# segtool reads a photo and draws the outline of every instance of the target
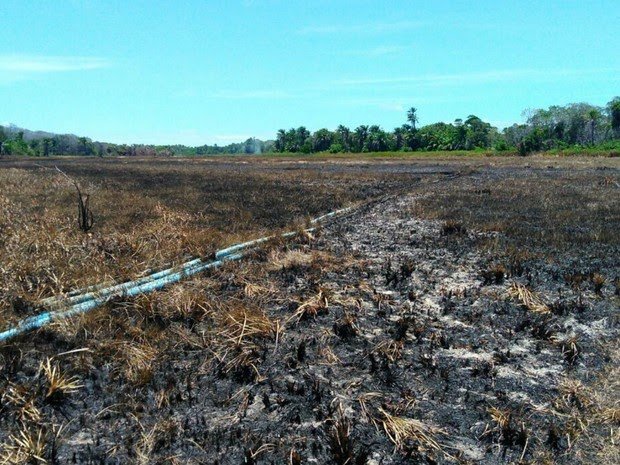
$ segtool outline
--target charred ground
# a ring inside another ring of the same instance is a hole
[[[620,172],[616,160],[575,158],[483,159],[465,160],[272,160],[160,161],[76,160],[51,162],[92,190],[97,224],[90,235],[83,235],[72,223],[74,193],[50,171],[21,162],[2,161],[3,201],[3,321],[10,321],[37,310],[30,305],[37,298],[107,278],[121,279],[185,256],[206,254],[225,244],[287,226],[302,226],[304,219],[351,203],[358,206],[349,216],[334,220],[313,236],[305,235],[290,243],[274,243],[244,261],[147,296],[108,305],[84,317],[58,324],[0,347],[0,440],[7,463],[26,463],[40,457],[50,463],[385,464],[414,463],[611,463],[618,459],[618,249]]]

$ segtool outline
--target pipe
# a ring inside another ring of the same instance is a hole
[[[238,251],[259,245],[279,237],[284,238],[288,238],[297,235],[299,232],[288,232],[278,236],[276,235],[268,236],[254,240],[234,245],[219,251],[215,254],[216,260]],[[331,212],[311,220],[311,223],[316,224],[328,218],[350,211],[352,208],[345,208]],[[311,228],[303,230],[307,232],[313,232],[317,228]]]
[[[109,295],[128,286],[131,286],[155,280],[173,273],[180,268],[182,270],[193,266],[202,262],[202,259],[195,259],[176,267],[172,267],[138,279],[130,282],[114,285],[106,288],[105,285],[96,285],[81,289],[88,292],[71,291],[67,296],[55,296],[44,299],[38,302],[38,305],[42,307],[64,307],[86,301],[105,295]],[[279,237],[284,238],[291,238],[299,233],[295,231],[281,234],[280,236],[274,235],[265,237],[231,246],[220,250],[215,253],[215,259],[220,260],[239,251],[262,244]],[[334,216],[351,210],[351,208],[345,208],[328,213],[312,220],[311,223],[315,224]],[[317,228],[311,228],[304,230],[307,232],[312,232]]]
[[[139,279],[105,288],[101,285],[90,286],[83,289],[91,291],[80,295],[75,295],[76,291],[70,292],[68,297],[51,297],[38,302],[49,306],[62,308],[55,311],[48,311],[21,320],[15,326],[0,333],[0,342],[6,341],[31,330],[40,328],[53,321],[68,318],[75,315],[87,312],[117,297],[129,297],[158,290],[168,285],[179,281],[184,278],[208,269],[218,267],[227,261],[233,261],[241,259],[245,254],[236,252],[254,247],[277,237],[287,238],[295,236],[299,232],[289,232],[276,236],[269,236],[228,247],[219,251],[215,255],[216,260],[211,262],[204,262],[200,259],[194,259],[177,267],[169,268]],[[344,208],[321,216],[312,220],[311,223],[318,223],[326,219],[351,210],[350,208]],[[316,227],[304,229],[308,232],[316,231]]]
[[[64,297],[60,296],[49,297],[38,302],[39,306],[65,306],[82,302],[113,293],[129,285],[135,285],[151,281],[168,275],[180,269],[184,269],[202,263],[202,259],[195,259],[176,267],[172,267],[135,280],[120,284],[113,285],[107,288],[103,285],[89,286],[83,290],[95,289],[92,291],[81,294]]]
[[[298,232],[287,232],[279,236],[273,235],[242,243],[237,244],[220,250],[215,254],[215,258],[218,259],[224,258],[238,251],[246,249],[257,246],[279,237],[284,238],[288,238],[298,234]]]
[[[63,310],[57,311],[48,311],[22,320],[14,327],[0,333],[0,342],[5,341],[32,330],[40,328],[54,321],[71,317],[81,313],[85,313],[104,304],[114,298],[130,297],[158,290],[169,284],[177,282],[186,277],[211,268],[215,268],[221,266],[224,262],[238,260],[243,257],[243,254],[234,254],[228,256],[223,260],[218,260],[207,263],[200,263],[189,268],[172,273],[149,282],[143,282],[137,285],[131,286],[127,283],[117,286],[115,291],[101,295],[92,299],[76,303]]]

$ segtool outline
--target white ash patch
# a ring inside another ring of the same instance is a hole
[[[445,356],[463,359],[472,360],[484,361],[491,362],[493,359],[493,354],[486,352],[476,352],[470,351],[466,349],[460,348],[452,348],[450,349],[441,350],[440,354]]]

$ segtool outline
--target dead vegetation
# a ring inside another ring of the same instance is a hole
[[[84,159],[71,161],[61,160],[34,162],[4,160],[0,172],[0,183],[4,186],[0,198],[0,321],[13,321],[35,311],[34,304],[39,299],[100,282],[126,280],[137,277],[149,269],[159,269],[198,256],[208,256],[223,245],[258,237],[342,206],[346,203],[364,198],[375,188],[376,181],[370,177],[355,177],[356,185],[351,184],[352,174],[337,173],[330,179],[321,182],[320,173],[309,171],[252,170],[242,173],[238,171],[243,165],[228,161],[217,163],[157,161],[142,163],[109,163],[104,161]],[[75,228],[75,187],[55,171],[56,166],[71,179],[79,179],[81,191],[88,190],[91,201],[82,196],[83,224],[90,231],[85,235]],[[286,267],[304,265],[301,261],[315,258],[298,256],[293,251],[291,256],[276,257],[273,266]],[[401,183],[396,179],[386,183],[382,190]],[[91,209],[97,210],[97,222],[93,227]]]
[[[300,464],[511,463],[588,464],[617,462],[620,453],[617,354],[611,342],[617,334],[617,265],[608,257],[617,240],[610,232],[619,218],[608,201],[616,185],[588,182],[603,174],[589,168],[579,173],[540,166],[513,174],[510,167],[473,169],[459,178],[403,172],[412,166],[381,164],[369,168],[268,163],[249,167],[229,161],[181,166],[172,161],[150,167],[131,161],[126,166],[77,161],[62,168],[86,182],[98,212],[96,225],[86,236],[74,228],[74,193],[56,187],[43,171],[9,168],[0,173],[10,187],[0,195],[0,242],[0,314],[7,322],[35,312],[35,299],[95,282],[133,276],[179,258],[212,253],[215,248],[286,226],[298,228],[306,215],[315,216],[347,201],[374,196],[406,186],[409,195],[390,198],[296,241],[270,243],[246,260],[195,277],[159,292],[121,301],[0,346],[0,463],[139,463]],[[40,220],[29,224],[23,213],[37,210]],[[449,233],[442,230],[449,220],[463,227]],[[117,212],[118,196],[132,208]]]
[[[241,304],[234,304],[230,306],[218,308],[215,314],[215,333],[211,349],[219,371],[225,374],[231,374],[241,380],[254,380],[260,378],[259,366],[262,359],[262,342],[269,340],[274,340],[276,344],[283,330],[280,320],[271,320],[261,309]]]
[[[45,399],[49,402],[60,402],[68,395],[75,392],[82,387],[77,377],[68,375],[63,373],[58,363],[54,362],[48,357],[45,362],[42,362],[40,368],[45,378],[47,390],[45,394]]]
[[[509,294],[514,298],[518,299],[530,312],[541,314],[546,314],[550,312],[549,308],[538,295],[530,290],[524,285],[518,283],[514,283],[509,290]]]
[[[302,320],[307,319],[312,319],[322,314],[327,314],[329,307],[328,291],[321,289],[318,292],[302,302],[298,305],[294,313],[287,319],[287,323],[294,321],[298,323]]]

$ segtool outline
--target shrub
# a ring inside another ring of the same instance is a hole
[[[335,143],[330,146],[329,151],[331,153],[337,153],[344,152],[344,150],[343,146],[339,143]]]

